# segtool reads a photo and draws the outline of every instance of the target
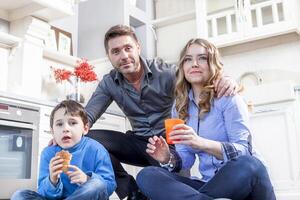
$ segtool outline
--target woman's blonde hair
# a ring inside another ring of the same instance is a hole
[[[203,47],[207,50],[208,57],[207,60],[210,72],[210,76],[208,80],[204,85],[204,89],[201,95],[201,99],[198,103],[198,105],[201,110],[199,114],[200,118],[203,118],[205,114],[209,112],[215,96],[214,87],[213,83],[222,73],[223,65],[220,60],[219,50],[211,43],[204,39],[196,38],[197,39],[192,39],[188,41],[188,42],[183,49],[180,54],[180,59],[178,63],[178,68],[176,73],[176,77],[175,98],[176,102],[175,106],[178,113],[180,119],[187,120],[188,116],[189,118],[188,111],[189,98],[188,95],[190,88],[191,90],[191,85],[186,79],[184,75],[183,66],[186,53],[189,47],[193,44],[197,44]]]

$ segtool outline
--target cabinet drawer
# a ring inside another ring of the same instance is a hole
[[[115,131],[125,132],[126,131],[125,124],[125,117],[115,115],[111,114],[104,113],[96,122],[92,127],[91,130],[98,129],[114,130]]]
[[[53,138],[51,134],[46,134],[42,136],[40,134],[39,141],[39,156],[40,154],[43,150],[44,148],[48,146],[49,141]]]
[[[50,119],[50,115],[53,109],[53,107],[51,107],[41,106],[40,113],[41,119],[44,121],[42,121],[43,123],[48,122],[49,124]]]

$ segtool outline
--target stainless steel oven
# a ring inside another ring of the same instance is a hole
[[[38,127],[40,114],[39,113],[39,108],[31,106],[10,102],[0,101],[0,199],[9,199],[13,192],[19,189],[29,189],[36,190],[37,185],[38,145]]]

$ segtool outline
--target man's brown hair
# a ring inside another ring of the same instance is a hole
[[[78,116],[82,119],[84,126],[88,123],[88,118],[83,106],[75,101],[71,100],[64,100],[55,107],[52,111],[50,117],[50,127],[53,128],[54,118],[54,116],[57,110],[61,109],[59,108],[64,108],[65,110],[65,114],[69,114],[72,116]]]
[[[106,32],[104,40],[104,43],[106,52],[108,55],[108,41],[111,39],[121,36],[130,36],[138,43],[139,43],[136,35],[134,31],[131,27],[124,25],[117,25],[112,27]]]

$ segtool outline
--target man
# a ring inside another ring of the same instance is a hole
[[[104,44],[107,55],[111,63],[115,69],[108,74],[104,76],[85,108],[88,114],[90,126],[103,114],[112,101],[115,101],[130,121],[133,131],[127,131],[126,134],[120,132],[103,130],[98,130],[90,131],[89,136],[95,139],[105,146],[110,155],[116,177],[117,187],[116,192],[121,200],[126,197],[129,199],[145,199],[139,191],[134,178],[125,171],[121,164],[122,163],[138,166],[148,166],[150,165],[159,166],[159,163],[149,156],[146,152],[148,138],[155,135],[165,135],[164,130],[164,119],[171,117],[171,110],[174,98],[175,74],[175,66],[165,63],[160,59],[147,60],[140,56],[141,48],[137,38],[134,32],[130,27],[123,25],[118,25],[110,28],[105,35]],[[215,84],[218,96],[231,95],[235,93],[235,84],[228,78],[221,77]]]

